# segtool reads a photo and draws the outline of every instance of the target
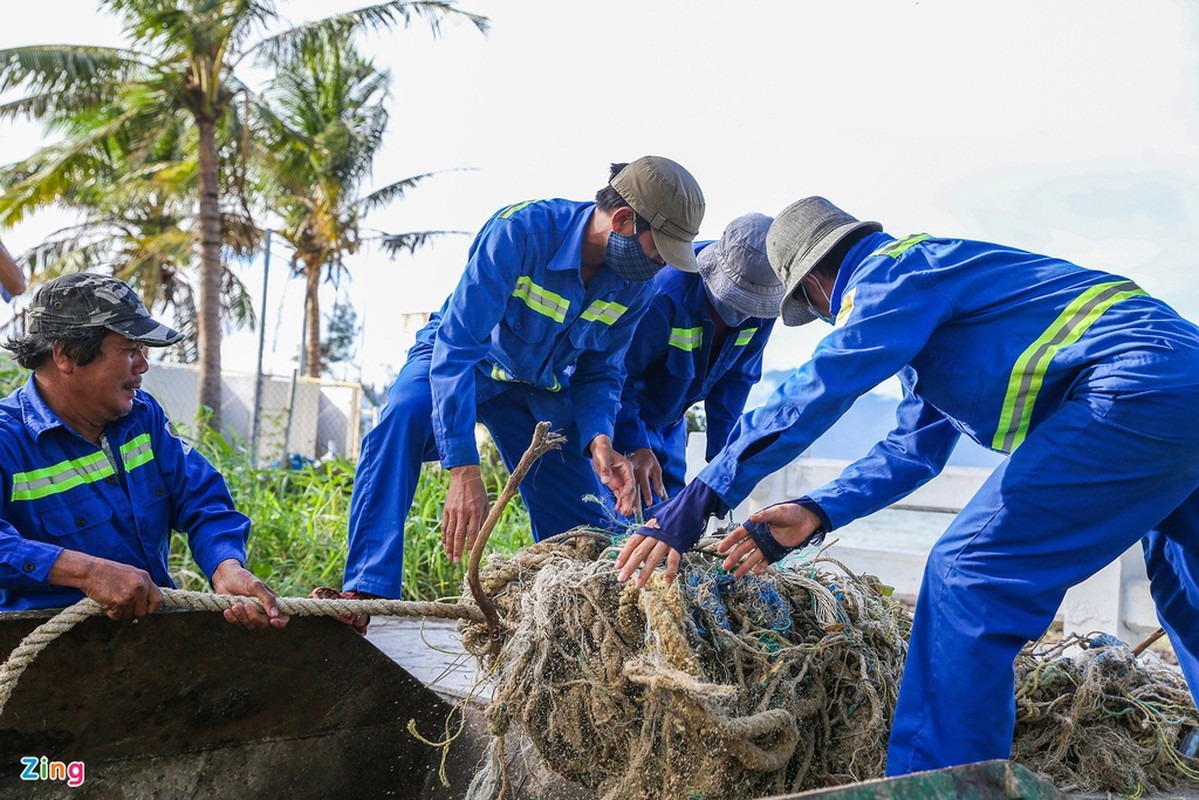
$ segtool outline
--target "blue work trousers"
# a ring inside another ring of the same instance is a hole
[[[687,420],[683,418],[671,425],[661,426],[646,425],[651,449],[657,459],[662,470],[664,487],[668,497],[674,497],[680,493],[685,486],[686,468]]]
[[[1169,634],[1192,694],[1199,696],[1199,443],[1199,354],[1175,353],[1100,365],[1081,377],[1068,397],[993,474],[934,546],[925,569],[889,746],[887,774],[896,775],[1010,756],[1015,719],[1013,659],[1026,643],[1038,639],[1051,623],[1067,589],[1087,579],[1141,539],[1159,618]]]
[[[343,588],[391,598],[401,598],[405,519],[413,501],[422,463],[439,459],[432,427],[432,399],[429,380],[431,349],[417,346],[394,382],[378,425],[364,437],[351,500],[348,553]],[[507,468],[512,471],[531,442],[536,423],[546,418],[568,437],[561,450],[547,452],[535,463],[520,485],[520,493],[530,513],[533,537],[538,541],[583,524],[609,527],[609,518],[600,505],[583,501],[585,494],[599,496],[603,488],[577,442],[578,435],[568,418],[569,403],[546,392],[518,384],[477,405],[478,420],[487,427]]]

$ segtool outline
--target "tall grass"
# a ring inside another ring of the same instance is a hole
[[[197,424],[198,437],[192,442],[224,476],[236,506],[253,521],[247,552],[248,567],[282,595],[305,595],[315,586],[341,586],[347,551],[348,514],[355,466],[350,460],[332,460],[295,470],[279,467],[255,468],[246,449]],[[441,512],[448,487],[448,473],[434,464],[422,469],[413,506],[406,520],[403,577],[405,599],[428,600],[458,595],[463,583],[466,563],[454,565],[446,557],[440,541]],[[518,495],[506,508],[488,542],[488,550],[509,554],[532,542],[527,510]],[[184,589],[206,590],[207,580],[192,558],[184,535],[176,532],[172,537],[169,565],[173,578]],[[480,447],[482,476],[490,498],[495,499],[508,475],[491,440],[485,438]],[[24,383],[29,373],[0,354],[0,397],[8,394]]]
[[[225,477],[236,506],[253,521],[247,552],[248,567],[281,595],[305,595],[315,586],[341,586],[346,557],[349,503],[353,484],[354,463],[337,459],[295,470],[278,467],[255,468],[246,453],[210,431],[201,435],[196,445]],[[430,600],[459,594],[466,566],[448,561],[440,540],[441,513],[448,486],[448,473],[435,465],[426,465],[420,476],[414,504],[405,524],[404,599]],[[508,505],[489,540],[488,549],[509,554],[532,542],[527,511],[518,496]],[[182,588],[203,589],[208,583],[190,556],[183,534],[173,536],[170,567],[173,576]],[[482,447],[481,467],[490,498],[497,496],[508,475],[489,441]]]

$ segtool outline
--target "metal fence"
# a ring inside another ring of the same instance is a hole
[[[241,443],[255,452],[258,464],[284,463],[298,458],[315,460],[333,456],[357,459],[362,435],[363,391],[360,383],[299,377],[263,376],[257,399],[259,419],[257,441],[253,438],[255,407],[255,374],[222,371],[222,432],[232,441]],[[178,423],[193,421],[199,412],[198,395],[198,370],[195,366],[155,362],[143,378],[143,387],[158,399],[171,419]]]

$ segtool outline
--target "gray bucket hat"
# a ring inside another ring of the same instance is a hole
[[[180,340],[183,334],[153,319],[135,291],[125,283],[114,277],[92,273],[74,273],[53,279],[40,287],[34,295],[27,312],[27,329],[29,333],[52,334],[93,327],[102,327],[149,346],[168,346]]]
[[[729,223],[718,241],[702,249],[697,256],[698,271],[709,290],[717,299],[738,311],[757,318],[773,319],[778,316],[784,290],[770,265],[766,252],[766,238],[773,218],[760,213],[752,212],[739,217]]]
[[[812,196],[797,201],[780,212],[768,233],[766,243],[769,260],[784,288],[785,293],[780,310],[783,323],[788,326],[803,325],[816,319],[804,298],[795,296],[801,280],[843,239],[855,231],[864,230],[875,232],[883,230],[880,223],[872,221],[860,221],[822,197]]]
[[[672,160],[658,156],[644,156],[628,163],[609,183],[638,215],[649,222],[654,242],[659,253],[668,264],[686,272],[694,272],[698,269],[692,243],[698,234],[705,210],[705,200],[697,181],[687,170]]]

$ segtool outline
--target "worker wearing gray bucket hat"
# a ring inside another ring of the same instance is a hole
[[[1199,695],[1199,430],[1199,328],[1127,278],[999,244],[918,234],[896,238],[818,198],[807,198],[780,212],[768,237],[768,254],[788,290],[783,317],[799,323],[816,316],[835,323],[809,359],[763,406],[742,416],[729,442],[679,495],[651,510],[652,519],[632,536],[617,558],[621,580],[640,569],[639,584],[665,558],[669,580],[677,569],[679,552],[698,541],[710,516],[738,506],[763,478],[797,458],[862,395],[895,374],[904,388],[893,431],[834,480],[802,497],[755,512],[720,543],[724,567],[739,576],[761,571],[796,548],[905,497],[940,472],[961,436],[1007,455],[934,545],[926,563],[889,741],[887,773],[897,775],[1010,756],[1015,721],[1013,660],[1024,645],[1044,634],[1067,591],[1140,542],[1152,595],[1192,694]]]
[[[820,290],[822,299],[826,299],[823,286],[813,273],[814,268],[827,256],[839,247],[843,249],[865,233],[882,231],[880,223],[860,221],[838,208],[823,197],[807,197],[789,206],[780,213],[767,236],[767,249],[770,262],[784,287],[781,314],[784,324],[790,326],[805,325],[819,317],[808,297],[811,290]],[[830,258],[827,263],[840,265],[836,258]]]
[[[614,443],[618,451],[629,454],[642,503],[648,505],[683,489],[686,469],[687,410],[697,402],[705,402],[708,459],[721,449],[743,408],[750,389],[761,378],[762,352],[777,316],[783,290],[766,257],[766,236],[773,219],[760,213],[748,213],[729,223],[719,241],[696,243],[698,273],[664,270],[655,277],[648,311],[638,325],[626,359],[627,376],[616,421]]]

